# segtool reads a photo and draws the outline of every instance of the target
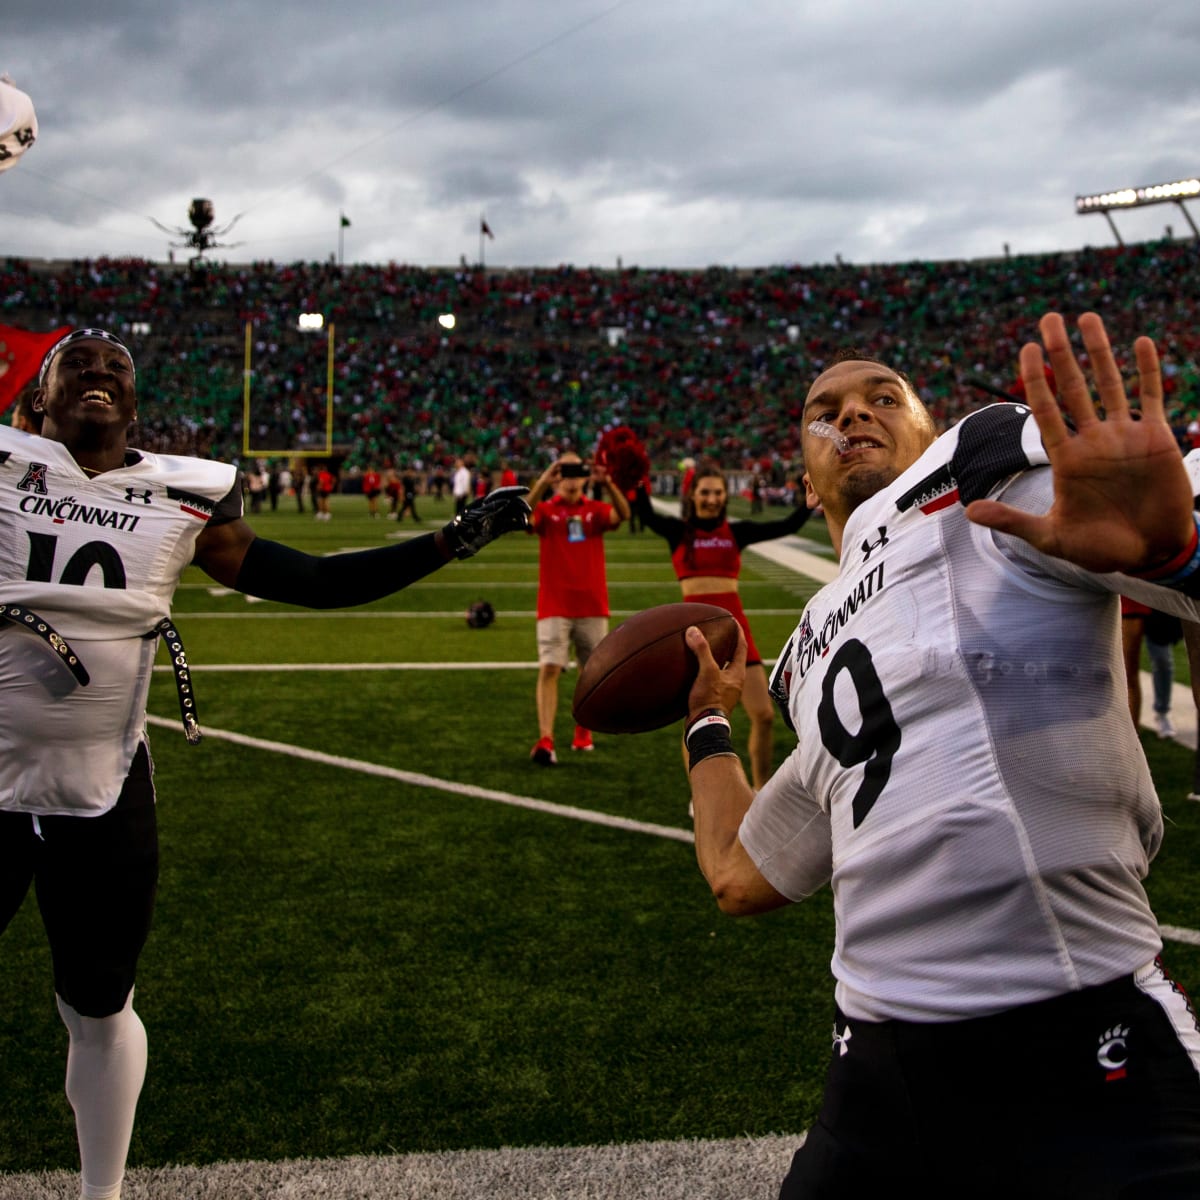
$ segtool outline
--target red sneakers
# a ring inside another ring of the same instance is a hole
[[[573,740],[571,746],[572,751],[592,751],[595,749],[590,730],[580,726],[576,726]]]
[[[530,754],[531,760],[536,764],[542,766],[550,766],[558,764],[553,740],[547,737],[543,737],[535,744]]]

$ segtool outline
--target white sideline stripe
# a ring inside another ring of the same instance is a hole
[[[245,1200],[476,1200],[529,1200],[533,1197],[557,1200],[635,1200],[704,1197],[708,1200],[733,1200],[776,1194],[793,1154],[805,1136],[773,1134],[758,1138],[623,1143],[605,1146],[505,1147],[494,1150],[470,1150],[274,1161],[220,1162],[204,1166],[133,1167],[126,1172],[123,1194],[130,1200]],[[55,1171],[0,1176],[0,1200],[60,1200],[79,1194],[79,1172]]]
[[[1169,925],[1160,925],[1160,932],[1164,940],[1168,940],[1193,945],[1200,945],[1200,931],[1193,930]]]
[[[255,749],[283,754],[303,760],[393,780],[407,785],[471,797],[608,827],[689,843],[695,842],[691,831],[650,823],[461,783],[439,779],[422,773],[406,771],[347,757],[332,755],[284,743],[255,738],[229,731],[204,727],[204,736]],[[147,715],[147,724],[176,730],[180,721]]]

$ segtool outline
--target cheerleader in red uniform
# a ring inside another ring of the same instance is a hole
[[[743,547],[793,533],[802,527],[811,511],[799,506],[786,518],[768,523],[727,518],[728,485],[722,470],[714,462],[702,462],[697,466],[688,491],[684,494],[682,519],[660,515],[653,508],[644,484],[638,488],[637,509],[644,525],[667,540],[684,600],[720,606],[730,612],[744,629],[748,647],[746,679],[740,700],[750,720],[749,752],[753,785],[757,791],[773,771],[772,756],[774,708],[768,692],[768,678],[737,591]]]

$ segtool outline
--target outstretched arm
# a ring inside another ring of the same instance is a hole
[[[789,516],[775,521],[758,522],[749,520],[744,520],[731,523],[731,529],[739,548],[792,534],[799,530],[807,521],[814,511],[801,504],[795,508]]]
[[[261,598],[318,609],[356,606],[387,596],[432,573],[453,558],[468,558],[503,533],[527,528],[530,510],[522,497],[525,488],[501,488],[466,509],[441,530],[391,546],[329,556],[314,556],[257,536],[243,518],[204,530],[197,541],[194,562],[219,583]]]
[[[1103,417],[1098,413],[1083,372],[1072,351],[1063,317],[1053,313],[1044,316],[1038,326],[1057,384],[1061,404],[1077,429],[1071,433],[1046,381],[1042,346],[1027,343],[1020,355],[1021,377],[1053,471],[1054,499],[1049,512],[1038,516],[992,500],[977,500],[966,508],[967,517],[978,524],[1019,536],[1039,550],[1094,572],[1152,573],[1175,561],[1195,540],[1192,487],[1164,413],[1162,381],[1156,349],[1150,337],[1135,341],[1141,408],[1140,420],[1131,412],[1124,385],[1101,318],[1092,312],[1082,315],[1078,321]]]
[[[666,539],[672,551],[681,543],[687,527],[681,519],[660,514],[654,507],[645,485],[640,483],[635,492],[635,504],[642,523],[654,533]]]

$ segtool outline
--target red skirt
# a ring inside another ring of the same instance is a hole
[[[762,659],[755,642],[737,591],[711,594],[692,594],[685,597],[686,602],[710,604],[724,609],[733,615],[745,633],[747,644],[747,666],[762,664]]]

